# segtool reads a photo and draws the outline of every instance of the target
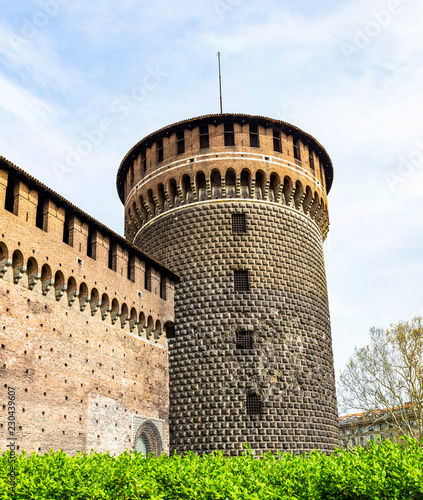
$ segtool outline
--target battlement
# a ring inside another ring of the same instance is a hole
[[[133,242],[143,226],[158,215],[183,205],[215,199],[247,199],[262,200],[287,206],[303,213],[310,217],[319,227],[324,240],[329,230],[329,218],[327,206],[327,195],[332,184],[333,170],[329,156],[316,140],[293,125],[263,117],[227,114],[206,116],[178,123],[157,131],[144,139],[131,149],[122,162],[117,175],[118,192],[125,205],[125,235]]]
[[[133,334],[155,342],[165,343],[164,332],[173,329],[173,315],[174,285],[177,275],[132,245],[126,240],[83,212],[42,184],[2,157],[0,163],[0,209],[2,220],[0,236],[0,277],[10,283],[24,287],[36,294],[112,325],[117,325]]]

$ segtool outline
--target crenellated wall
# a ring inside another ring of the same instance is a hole
[[[149,419],[161,425],[163,439],[162,448],[168,450],[168,359],[166,335],[173,331],[175,274],[84,213],[6,160],[2,160],[0,174],[0,333],[2,343],[0,368],[3,385],[16,388],[19,429],[18,447],[23,450],[44,452],[51,448],[61,448],[71,453],[88,450],[119,452],[134,446],[134,421]],[[5,412],[1,412],[0,423],[1,447],[5,445]]]

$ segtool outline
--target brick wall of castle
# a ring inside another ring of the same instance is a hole
[[[117,453],[134,446],[134,420],[149,419],[163,430],[163,450],[168,450],[168,414],[169,410],[167,330],[173,327],[175,275],[115,234],[57,196],[18,169],[4,163],[0,175],[0,366],[1,383],[0,447],[5,450],[7,429],[7,386],[16,389],[17,443],[20,450],[44,452],[52,448],[74,453],[87,450]]]

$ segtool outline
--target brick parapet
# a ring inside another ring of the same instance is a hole
[[[118,175],[118,186],[120,195],[125,204],[125,233],[132,242],[145,223],[176,206],[189,204],[201,200],[239,198],[261,199],[295,208],[317,222],[325,239],[329,226],[329,216],[327,206],[327,195],[333,176],[331,162],[326,153],[314,139],[289,124],[259,117],[242,118],[237,115],[224,115],[198,118],[165,128],[142,141],[128,153],[121,165]],[[233,146],[225,146],[225,122],[233,125]],[[255,123],[258,133],[257,148],[250,145],[250,130]],[[208,147],[201,147],[200,126],[208,128]],[[184,151],[178,154],[178,135],[183,133]],[[280,152],[274,143],[275,133],[279,138]],[[160,158],[157,147],[159,141],[163,148]]]
[[[66,205],[58,206],[43,193],[41,210],[43,219],[42,227],[36,227],[37,207],[39,192],[30,188],[20,179],[14,179],[13,211],[5,209],[5,195],[0,210],[2,222],[0,234],[0,261],[4,262],[3,279],[31,289],[33,293],[44,296],[48,299],[60,301],[69,307],[103,319],[107,323],[117,323],[127,330],[165,343],[162,327],[173,322],[174,294],[175,275],[138,250],[122,238],[115,236],[113,232],[105,233],[94,226],[90,233],[89,221],[84,220],[84,215],[73,212],[69,217],[69,243],[63,242]],[[150,291],[145,288],[145,273],[147,268],[151,269]],[[109,268],[109,252],[110,244],[114,245],[113,269]],[[161,299],[161,283],[164,278],[166,283],[166,299]],[[0,178],[7,187],[8,172],[2,169]],[[75,281],[76,290],[69,293],[69,280]],[[19,265],[25,269],[18,278],[17,269],[19,259],[23,260]],[[88,240],[90,235],[92,257],[87,256]],[[92,293],[93,289],[98,296],[100,302],[96,307]],[[32,277],[27,272],[29,258],[32,262]],[[122,306],[129,310],[127,318],[122,317]],[[64,283],[54,283],[56,274]],[[62,287],[63,294],[58,293],[57,286]],[[46,280],[50,280],[50,286],[46,286]],[[86,287],[85,304],[83,294]],[[16,262],[12,262],[14,253]],[[147,324],[154,323],[154,328]]]

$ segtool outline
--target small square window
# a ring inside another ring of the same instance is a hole
[[[258,415],[262,414],[262,403],[261,396],[257,395],[251,395],[251,394],[246,396],[246,407],[247,415]]]
[[[235,271],[234,272],[234,283],[235,291],[243,292],[249,290],[249,282],[248,271],[244,270],[237,270]]]
[[[237,214],[232,214],[232,232],[235,233],[246,233],[246,215],[242,213],[235,213]]]
[[[240,330],[236,332],[236,349],[243,350],[248,349],[252,349],[253,347],[253,335],[251,331],[244,330]]]

